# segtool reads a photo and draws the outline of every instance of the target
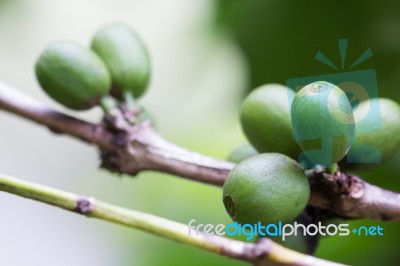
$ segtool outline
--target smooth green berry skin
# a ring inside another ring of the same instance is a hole
[[[134,96],[134,98],[138,98],[144,94],[149,82],[151,73],[149,56],[146,48],[135,32],[127,26],[119,24],[105,26],[97,32],[93,38],[91,46],[94,51],[101,57],[107,66],[111,74],[113,85],[112,94],[116,97],[121,99],[126,92]]]
[[[355,129],[353,113],[351,105],[345,93],[338,87],[331,83],[322,81],[318,81],[307,85],[297,92],[292,104],[291,113],[294,137],[298,142],[303,151],[303,153],[312,163],[325,166],[329,166],[341,160],[348,152],[354,139]]]
[[[254,224],[260,222],[264,224],[269,223],[275,223],[280,221],[284,223],[293,221],[303,210],[307,204],[310,194],[308,179],[298,164],[292,159],[284,155],[276,153],[266,153],[254,156],[240,162],[237,165],[229,174],[223,186],[223,202],[228,213],[234,221],[244,224]]]
[[[294,93],[291,89],[279,84],[267,84],[253,90],[246,98],[241,106],[240,115],[241,126],[245,135],[251,144],[260,152],[276,152],[285,154],[295,159],[297,159],[302,150],[293,138],[292,133],[292,126],[290,112],[290,104],[294,97]]]
[[[244,144],[237,147],[232,151],[228,157],[228,161],[235,163],[237,163],[243,160],[251,157],[258,154],[258,152],[254,147],[249,144]]]
[[[78,110],[88,109],[99,103],[100,99],[109,93],[111,85],[111,81],[109,73],[106,67],[99,57],[91,51],[74,43],[62,41],[52,43],[45,48],[36,63],[35,69],[37,80],[46,93],[55,100],[67,107]]]
[[[399,104],[389,99],[379,98],[365,101],[359,104],[355,110],[354,114],[356,122],[355,140],[354,144],[350,150],[348,156],[341,162],[341,166],[347,169],[362,169],[367,170],[384,164],[392,158],[400,148],[400,108]],[[368,115],[368,112],[376,112],[380,116]]]

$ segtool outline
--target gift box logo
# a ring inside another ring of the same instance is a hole
[[[346,68],[346,56],[348,41],[347,39],[339,39],[338,41],[341,60],[341,64],[340,68],[334,64],[323,53],[319,51],[315,54],[315,59],[334,69],[337,72],[329,74],[320,75],[287,79],[286,85],[296,91],[313,82],[320,81],[326,81],[334,84],[344,91],[349,99],[354,111],[356,111],[359,103],[369,99],[378,97],[378,89],[375,69],[355,70],[351,70],[355,67],[359,65],[373,55],[371,50],[367,49],[355,62]],[[372,102],[364,113],[358,115],[355,119],[356,127],[358,123],[363,123],[366,121],[375,121],[367,127],[358,127],[365,131],[374,131],[382,128],[382,122],[380,118],[380,108],[378,102]],[[311,132],[306,136],[296,136],[294,133],[293,137],[296,141],[317,140],[321,142],[321,151],[328,152],[333,150],[333,138],[341,136],[330,136],[326,134],[322,134],[323,129],[320,131]],[[379,163],[381,160],[381,153],[377,148],[365,145],[357,144],[357,150],[361,149],[373,155],[369,157],[369,161],[361,162],[351,151],[347,156],[347,163]],[[304,157],[303,153],[299,158],[301,161]],[[349,123],[349,121],[338,121],[342,123]],[[290,102],[294,99],[289,99]],[[336,112],[330,112],[331,114]]]

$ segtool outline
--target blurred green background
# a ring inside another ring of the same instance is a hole
[[[297,1],[225,0],[109,1],[0,0],[0,79],[55,108],[92,121],[99,121],[101,110],[78,113],[64,109],[46,96],[40,89],[34,77],[33,64],[45,45],[54,40],[67,39],[88,46],[92,35],[100,26],[113,21],[123,21],[133,26],[140,34],[149,48],[153,66],[153,78],[150,89],[143,102],[155,116],[161,135],[180,145],[219,158],[225,158],[231,149],[245,141],[237,118],[240,101],[250,89],[267,82],[285,83],[288,78],[334,73],[332,69],[315,60],[315,53],[320,49],[337,65],[340,61],[337,38],[349,39],[347,62],[352,63],[369,47],[375,56],[353,69],[376,69],[380,95],[400,101],[400,5],[398,1]],[[90,195],[112,203],[169,218],[184,223],[194,219],[199,223],[230,223],[222,204],[220,189],[157,173],[142,173],[136,178],[113,175],[97,168],[99,162],[96,150],[69,137],[52,135],[47,129],[0,111],[1,128],[0,133],[0,172],[28,180],[73,192]],[[86,218],[41,204],[2,193],[0,197],[1,214],[0,223],[0,265],[230,265],[243,264],[134,230]],[[316,254],[320,257],[354,265],[400,265],[398,247],[400,232],[398,224],[363,220],[348,222],[352,224],[384,226],[384,237],[323,237]],[[386,166],[361,174],[371,182],[400,192],[400,153]]]

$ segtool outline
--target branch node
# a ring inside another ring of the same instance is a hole
[[[260,260],[264,260],[266,256],[268,256],[271,249],[272,244],[272,240],[268,238],[262,237],[264,238],[259,238],[256,243],[250,251],[251,253],[251,258],[252,256],[255,260],[256,261]]]
[[[348,179],[352,182],[351,187],[351,189],[349,195],[354,198],[361,198],[364,196],[365,192],[365,187],[363,183],[357,178],[355,176],[349,175],[349,177]]]
[[[80,214],[87,215],[91,213],[93,211],[94,207],[94,200],[91,198],[90,198],[83,196],[78,196],[76,202],[76,206],[74,209],[74,211]]]

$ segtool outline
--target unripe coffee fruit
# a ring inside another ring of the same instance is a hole
[[[292,126],[290,112],[290,106],[295,94],[291,89],[279,84],[267,84],[253,90],[246,98],[241,106],[240,119],[242,128],[245,135],[251,144],[260,152],[276,152],[285,154],[297,160],[301,150],[299,146],[293,138],[292,133]]]
[[[145,91],[150,79],[150,59],[146,48],[135,32],[127,26],[119,24],[105,26],[97,32],[93,38],[91,47],[103,60],[107,66],[111,74],[113,84],[113,88],[112,92],[115,97],[122,98],[124,93],[128,93],[138,99]]]
[[[258,152],[254,147],[249,144],[244,144],[240,146],[239,146],[232,151],[228,157],[228,161],[232,162],[237,163],[243,160],[258,154]]]
[[[263,224],[281,222],[285,223],[290,222],[296,218],[304,209],[308,201],[310,194],[308,179],[298,164],[292,159],[284,155],[276,153],[267,153],[254,156],[240,162],[237,165],[229,174],[223,186],[223,202],[228,213],[233,220],[243,224],[254,224],[260,222]]]
[[[297,92],[291,107],[291,113],[294,137],[298,142],[303,151],[303,154],[313,163],[325,166],[329,166],[341,160],[347,153],[354,139],[355,129],[353,113],[351,105],[345,93],[338,87],[331,83],[322,81],[318,81],[307,85]]]
[[[355,137],[355,141],[346,158],[341,162],[341,166],[347,169],[369,169],[384,164],[393,157],[400,148],[400,106],[392,100],[383,98],[375,98],[375,99],[364,101],[356,107],[354,114],[356,122]]]
[[[67,107],[78,110],[89,109],[98,103],[102,97],[108,94],[111,84],[110,76],[106,67],[99,57],[91,51],[74,43],[63,41],[52,43],[45,48],[36,63],[35,72],[38,80],[41,86],[47,94],[55,100]]]

